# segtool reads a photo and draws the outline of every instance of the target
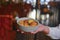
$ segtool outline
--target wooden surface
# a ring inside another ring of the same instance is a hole
[[[16,40],[53,40],[51,38],[47,36],[43,33],[39,33],[35,34],[36,35],[30,34],[28,33],[24,34],[17,32],[16,38],[18,39]]]

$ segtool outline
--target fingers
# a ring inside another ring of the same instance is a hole
[[[16,30],[19,32],[23,33],[25,32],[19,29]]]
[[[35,34],[39,32],[39,29],[33,32],[30,33]]]
[[[21,31],[22,34],[25,32]]]
[[[31,32],[32,34],[36,34],[38,32]]]
[[[20,31],[18,28],[17,31]]]
[[[35,34],[39,32],[43,31],[45,26],[41,24],[40,24],[39,28],[35,31],[30,33]]]

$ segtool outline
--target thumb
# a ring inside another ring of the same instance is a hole
[[[38,30],[37,30],[33,32],[30,33],[35,34],[39,32]]]

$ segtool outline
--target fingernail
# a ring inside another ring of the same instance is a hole
[[[20,32],[23,33],[25,32]]]
[[[19,31],[18,29],[17,31]]]

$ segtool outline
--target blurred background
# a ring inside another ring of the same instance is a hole
[[[0,0],[0,20],[1,20],[1,23],[3,23],[1,24],[2,27],[2,24],[4,24],[5,21],[4,21],[5,20],[4,18],[7,17],[3,15],[12,15],[14,19],[17,15],[20,19],[21,17],[29,17],[29,18],[32,18],[39,21],[41,24],[47,25],[47,26],[50,26],[50,27],[56,27],[60,23],[60,15],[59,15],[60,14],[60,0]],[[16,36],[16,38],[17,40],[45,40],[46,39],[46,40],[50,40],[52,38],[48,37],[43,33],[43,36],[42,33],[38,33],[36,35],[30,34],[29,33],[22,34],[20,32],[16,32],[16,27],[17,27],[17,25],[15,21],[13,22],[13,24],[12,24],[14,26],[10,27],[10,26],[7,26],[7,27],[6,26],[7,24],[5,26],[3,26],[3,28],[1,30],[6,30],[1,33],[2,34],[4,32],[4,34],[3,35],[5,35],[5,32],[7,36],[6,37],[10,37],[8,35],[12,34],[12,35],[15,34],[14,36]],[[12,30],[9,30],[7,31],[7,29],[5,29],[4,27],[6,27],[6,28],[8,27],[11,28]],[[13,37],[11,36],[12,38],[10,38],[10,40],[13,40]],[[9,40],[9,39],[6,38],[6,40]],[[14,31],[11,31],[14,30]],[[14,32],[12,33],[12,32]],[[7,34],[9,34],[7,35]],[[4,17],[3,16],[4,16]],[[8,20],[7,21],[8,21]],[[10,21],[11,21],[11,20]],[[11,23],[12,23],[12,22]],[[3,37],[2,37],[3,38]],[[5,37],[4,38],[5,38]],[[15,38],[14,39],[15,39]],[[2,39],[1,39],[2,40]],[[5,39],[4,40],[5,40]]]

